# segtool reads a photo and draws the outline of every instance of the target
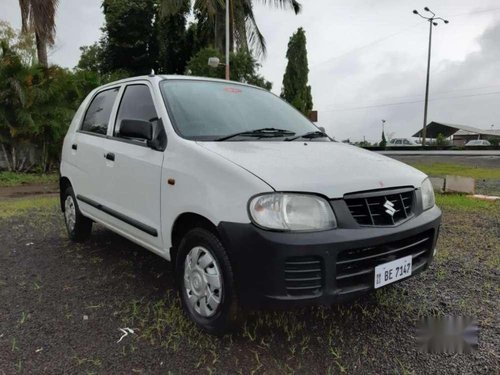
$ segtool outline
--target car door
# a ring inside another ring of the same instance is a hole
[[[122,120],[142,120],[152,122],[154,126],[162,126],[159,120],[152,92],[148,82],[128,84],[124,88],[116,114],[113,130],[107,140],[104,152],[106,156],[105,169],[105,175],[102,180],[103,192],[102,200],[107,209],[109,214],[106,219],[108,223],[120,229],[135,239],[159,251],[163,248],[160,228],[161,198],[160,192],[163,157],[163,152],[154,150],[147,145],[146,141],[122,137],[120,133],[120,125]]]
[[[104,160],[103,156],[108,130],[112,113],[113,113],[120,86],[107,88],[97,92],[91,100],[85,112],[82,122],[71,143],[71,150],[70,157],[75,167],[72,177],[72,181],[74,190],[80,203],[80,209],[85,213],[97,218],[103,218],[103,213],[87,202],[95,201],[99,202],[103,193],[103,185],[100,183],[103,178],[103,171]]]

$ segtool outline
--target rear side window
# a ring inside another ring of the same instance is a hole
[[[106,135],[109,121],[115,99],[119,90],[118,88],[113,88],[115,89],[106,90],[99,93],[95,96],[87,110],[80,130],[98,134]]]
[[[157,114],[153,100],[148,86],[144,85],[128,85],[126,88],[121,101],[116,119],[114,133],[115,137],[119,135],[120,125],[122,120],[127,119],[141,120],[146,121],[153,122],[157,120]]]

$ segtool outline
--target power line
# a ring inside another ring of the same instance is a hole
[[[484,9],[471,12],[456,14],[449,16],[452,17],[467,16],[469,15],[483,13],[491,12],[500,11],[500,8],[491,8],[487,9]]]
[[[372,46],[377,44],[381,42],[392,38],[408,31],[421,25],[421,23],[416,23],[416,24],[400,30],[394,33],[390,34],[378,39],[372,41],[368,43],[347,51],[337,56],[335,56],[324,61],[310,65],[310,68],[312,68],[328,63],[335,61],[345,56],[358,51]],[[466,13],[462,13],[449,16],[451,17],[457,17],[475,14],[491,12],[500,11],[500,8],[491,8],[489,9],[484,9]],[[311,74],[316,73],[311,71]]]
[[[433,95],[438,94],[444,94],[456,92],[466,91],[477,90],[481,90],[495,88],[500,87],[500,83],[496,85],[491,85],[480,87],[467,88],[457,89],[438,91],[433,91],[432,93]],[[422,94],[416,94],[414,95],[409,95],[397,96],[387,97],[383,99],[385,100],[403,99],[406,98],[419,98],[425,96]]]
[[[310,68],[312,68],[328,63],[332,62],[357,51],[366,48],[384,41],[401,34],[422,24],[420,22],[413,25],[400,30],[398,32],[390,34],[378,39],[372,41],[368,43],[347,51],[337,56],[335,56],[324,61],[314,64],[310,65]]]
[[[389,103],[375,105],[371,105],[355,107],[337,108],[339,109],[322,110],[319,112],[331,112],[346,111],[366,109],[384,107],[401,105],[421,103],[425,100],[417,100],[415,101],[409,101]],[[429,101],[444,100],[463,98],[470,97],[486,96],[500,94],[500,90],[495,92],[486,93],[478,94],[472,94],[456,96],[436,98],[429,99]]]

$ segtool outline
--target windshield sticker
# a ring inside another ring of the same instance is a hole
[[[237,94],[242,92],[242,90],[230,87],[226,87],[223,89],[227,92]]]

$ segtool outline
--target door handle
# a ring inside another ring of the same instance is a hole
[[[72,144],[72,148],[73,150],[77,150],[78,147],[77,144]]]
[[[107,160],[114,161],[115,161],[115,155],[116,154],[112,153],[109,152],[104,155],[104,156]]]

